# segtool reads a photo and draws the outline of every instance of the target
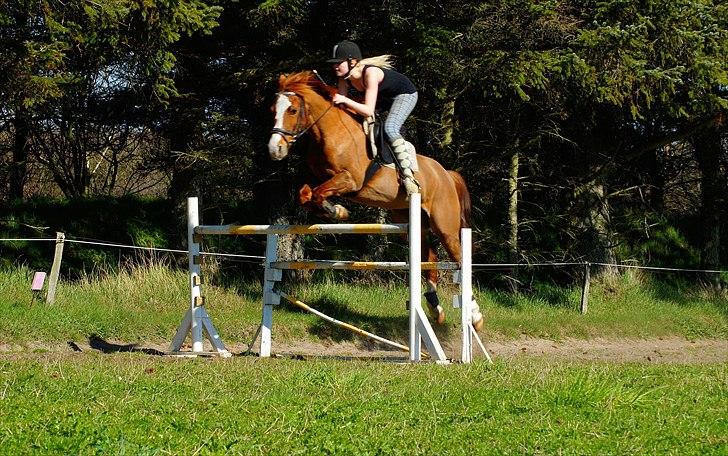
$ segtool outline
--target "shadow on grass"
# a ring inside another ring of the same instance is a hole
[[[92,349],[98,350],[106,354],[115,353],[133,352],[134,353],[142,353],[150,355],[164,356],[167,354],[156,349],[139,347],[137,344],[127,344],[123,345],[119,344],[114,344],[106,341],[97,335],[93,334],[89,336],[89,344]]]
[[[494,301],[498,306],[512,309],[521,310],[534,304],[539,304],[554,308],[567,309],[573,309],[577,308],[579,303],[575,301],[570,288],[564,288],[553,286],[544,286],[525,292],[510,293],[504,292],[498,292],[495,297]]]
[[[684,277],[670,277],[668,282],[668,276],[655,278],[646,281],[644,288],[646,293],[656,300],[667,301],[681,307],[691,307],[695,305],[697,301],[711,304],[726,318],[728,318],[728,293],[724,290],[717,290],[699,282],[686,280]]]
[[[377,335],[406,345],[409,338],[409,311],[404,308],[401,316],[389,316],[385,317],[368,314],[352,309],[340,300],[326,297],[307,302],[309,306],[331,317]],[[360,336],[346,329],[321,319],[317,319],[308,329],[309,334],[313,335],[320,339],[327,340],[337,343],[358,340],[365,342],[365,347],[373,349],[387,346],[371,339]],[[452,329],[449,325],[439,326],[432,324],[438,338],[446,338],[451,335]],[[292,305],[286,305],[287,311],[294,313],[308,313]]]

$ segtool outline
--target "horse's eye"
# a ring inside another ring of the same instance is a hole
[[[289,107],[288,111],[292,114],[296,114],[298,112],[298,108],[292,106],[290,107]]]

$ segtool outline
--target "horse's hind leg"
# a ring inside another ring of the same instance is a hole
[[[436,269],[426,270],[425,275],[428,291],[424,294],[432,317],[438,325],[444,324],[445,320],[445,313],[443,308],[440,303],[437,293],[438,272]],[[429,239],[428,233],[422,233],[422,256],[428,262],[437,263],[438,259],[436,252]]]
[[[451,205],[437,204],[432,207],[430,215],[430,226],[432,230],[438,237],[441,241],[452,262],[461,263],[460,219],[458,213],[452,214],[453,208]],[[477,332],[483,328],[484,320],[477,303],[474,299],[471,308],[471,321]]]
[[[440,304],[437,292],[438,271],[435,269],[424,271],[423,276],[426,280],[427,290],[424,294],[428,305],[428,309],[434,321],[438,324],[443,324],[445,321],[445,313],[443,308]],[[430,242],[426,218],[423,222],[421,237],[421,257],[424,261],[436,263],[438,260],[436,252]],[[408,210],[400,210],[398,211],[392,211],[392,220],[396,223],[407,223],[409,214]]]

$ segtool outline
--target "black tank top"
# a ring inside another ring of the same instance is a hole
[[[383,71],[384,77],[379,85],[376,105],[376,109],[382,111],[388,110],[391,106],[393,99],[397,96],[403,94],[411,94],[417,92],[417,90],[413,83],[404,75],[396,71],[377,67]],[[362,75],[365,74],[370,65],[365,65]]]

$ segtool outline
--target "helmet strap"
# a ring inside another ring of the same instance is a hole
[[[354,66],[352,65],[352,61],[355,59],[349,58],[345,61],[347,61],[348,70],[346,74],[345,76],[344,74],[344,79],[348,79],[350,76]]]

